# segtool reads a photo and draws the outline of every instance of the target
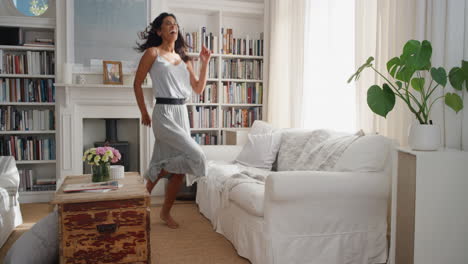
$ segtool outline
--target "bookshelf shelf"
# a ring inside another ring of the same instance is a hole
[[[263,80],[259,80],[243,79],[228,79],[225,78],[221,79],[221,81],[226,82],[247,82],[245,83],[252,82],[259,82],[259,83],[263,82]]]
[[[191,131],[217,131],[220,129],[218,128],[190,128]]]
[[[55,106],[56,104],[55,102],[51,103],[33,102],[0,102],[0,106],[35,106]]]
[[[5,50],[10,50],[29,51],[55,51],[55,47],[40,47],[26,46],[8,45],[0,45],[0,49]]]
[[[54,134],[57,132],[54,130],[48,130],[30,131],[20,131],[14,130],[16,131],[0,131],[0,135],[5,135],[18,134]]]
[[[192,106],[218,106],[221,104],[215,103],[188,103],[185,105]]]
[[[32,164],[52,164],[56,163],[56,160],[22,160],[18,161],[17,159],[16,163],[17,165]]]
[[[232,58],[249,59],[263,59],[263,56],[246,55],[242,55],[228,54],[220,54],[221,58],[232,59]]]
[[[55,78],[55,75],[42,75],[24,74],[0,74],[0,78],[33,78],[50,79]]]
[[[225,104],[221,104],[221,106],[232,107],[260,107],[264,105],[260,104],[229,104],[223,103]]]

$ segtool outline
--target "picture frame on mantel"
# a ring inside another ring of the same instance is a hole
[[[119,61],[103,61],[103,83],[106,84],[123,84],[123,80],[122,63]]]

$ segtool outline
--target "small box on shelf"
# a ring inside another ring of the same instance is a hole
[[[223,130],[225,142],[223,143],[226,145],[243,145],[247,142],[248,136],[247,138],[248,133],[248,130]]]

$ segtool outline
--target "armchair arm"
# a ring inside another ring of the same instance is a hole
[[[265,188],[264,217],[266,230],[270,235],[279,234],[290,237],[303,236],[320,236],[334,234],[354,232],[367,232],[367,230],[386,230],[387,201],[389,194],[389,174],[384,172],[372,172],[368,173],[350,172],[297,171],[286,171],[284,172],[274,172],[267,177]]]
[[[266,194],[269,200],[274,201],[290,201],[308,199],[357,199],[368,198],[381,199],[387,197],[389,189],[388,180],[385,176],[384,172],[339,172],[317,171],[283,171],[273,173],[266,179]]]
[[[204,145],[202,146],[201,146],[206,156],[207,161],[208,160],[218,160],[229,161],[234,161],[243,148],[243,146],[237,145]]]
[[[16,193],[17,190],[20,183],[20,179],[18,169],[17,171],[16,163],[14,157],[10,156],[0,156],[0,187],[2,187],[6,189],[10,192],[12,192]]]

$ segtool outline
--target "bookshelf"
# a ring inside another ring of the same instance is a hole
[[[203,37],[203,30],[206,36],[205,41],[207,48],[211,49],[212,53],[210,64],[214,64],[216,68],[209,67],[207,86],[200,99],[193,95],[187,106],[189,111],[192,137],[200,144],[226,144],[226,131],[247,131],[255,119],[262,119],[266,116],[263,111],[266,87],[263,80],[267,78],[267,73],[264,69],[264,30],[264,14],[263,3],[248,3],[240,1],[221,2],[218,6],[212,4],[205,6],[199,2],[192,4],[188,1],[179,0],[168,3],[168,11],[176,15],[182,33],[187,41],[195,46],[188,54],[194,61],[197,74],[197,60]]]
[[[15,157],[21,179],[19,199],[21,203],[49,201],[55,190],[55,184],[57,167],[56,154],[55,85],[56,74],[55,55],[55,23],[48,19],[34,18],[35,20],[24,20],[30,22],[0,24],[0,29],[7,27],[17,29],[18,41],[7,45],[0,45],[0,155],[11,155]],[[17,21],[13,19],[1,19],[0,21]],[[37,43],[37,39],[41,39],[41,43]]]

